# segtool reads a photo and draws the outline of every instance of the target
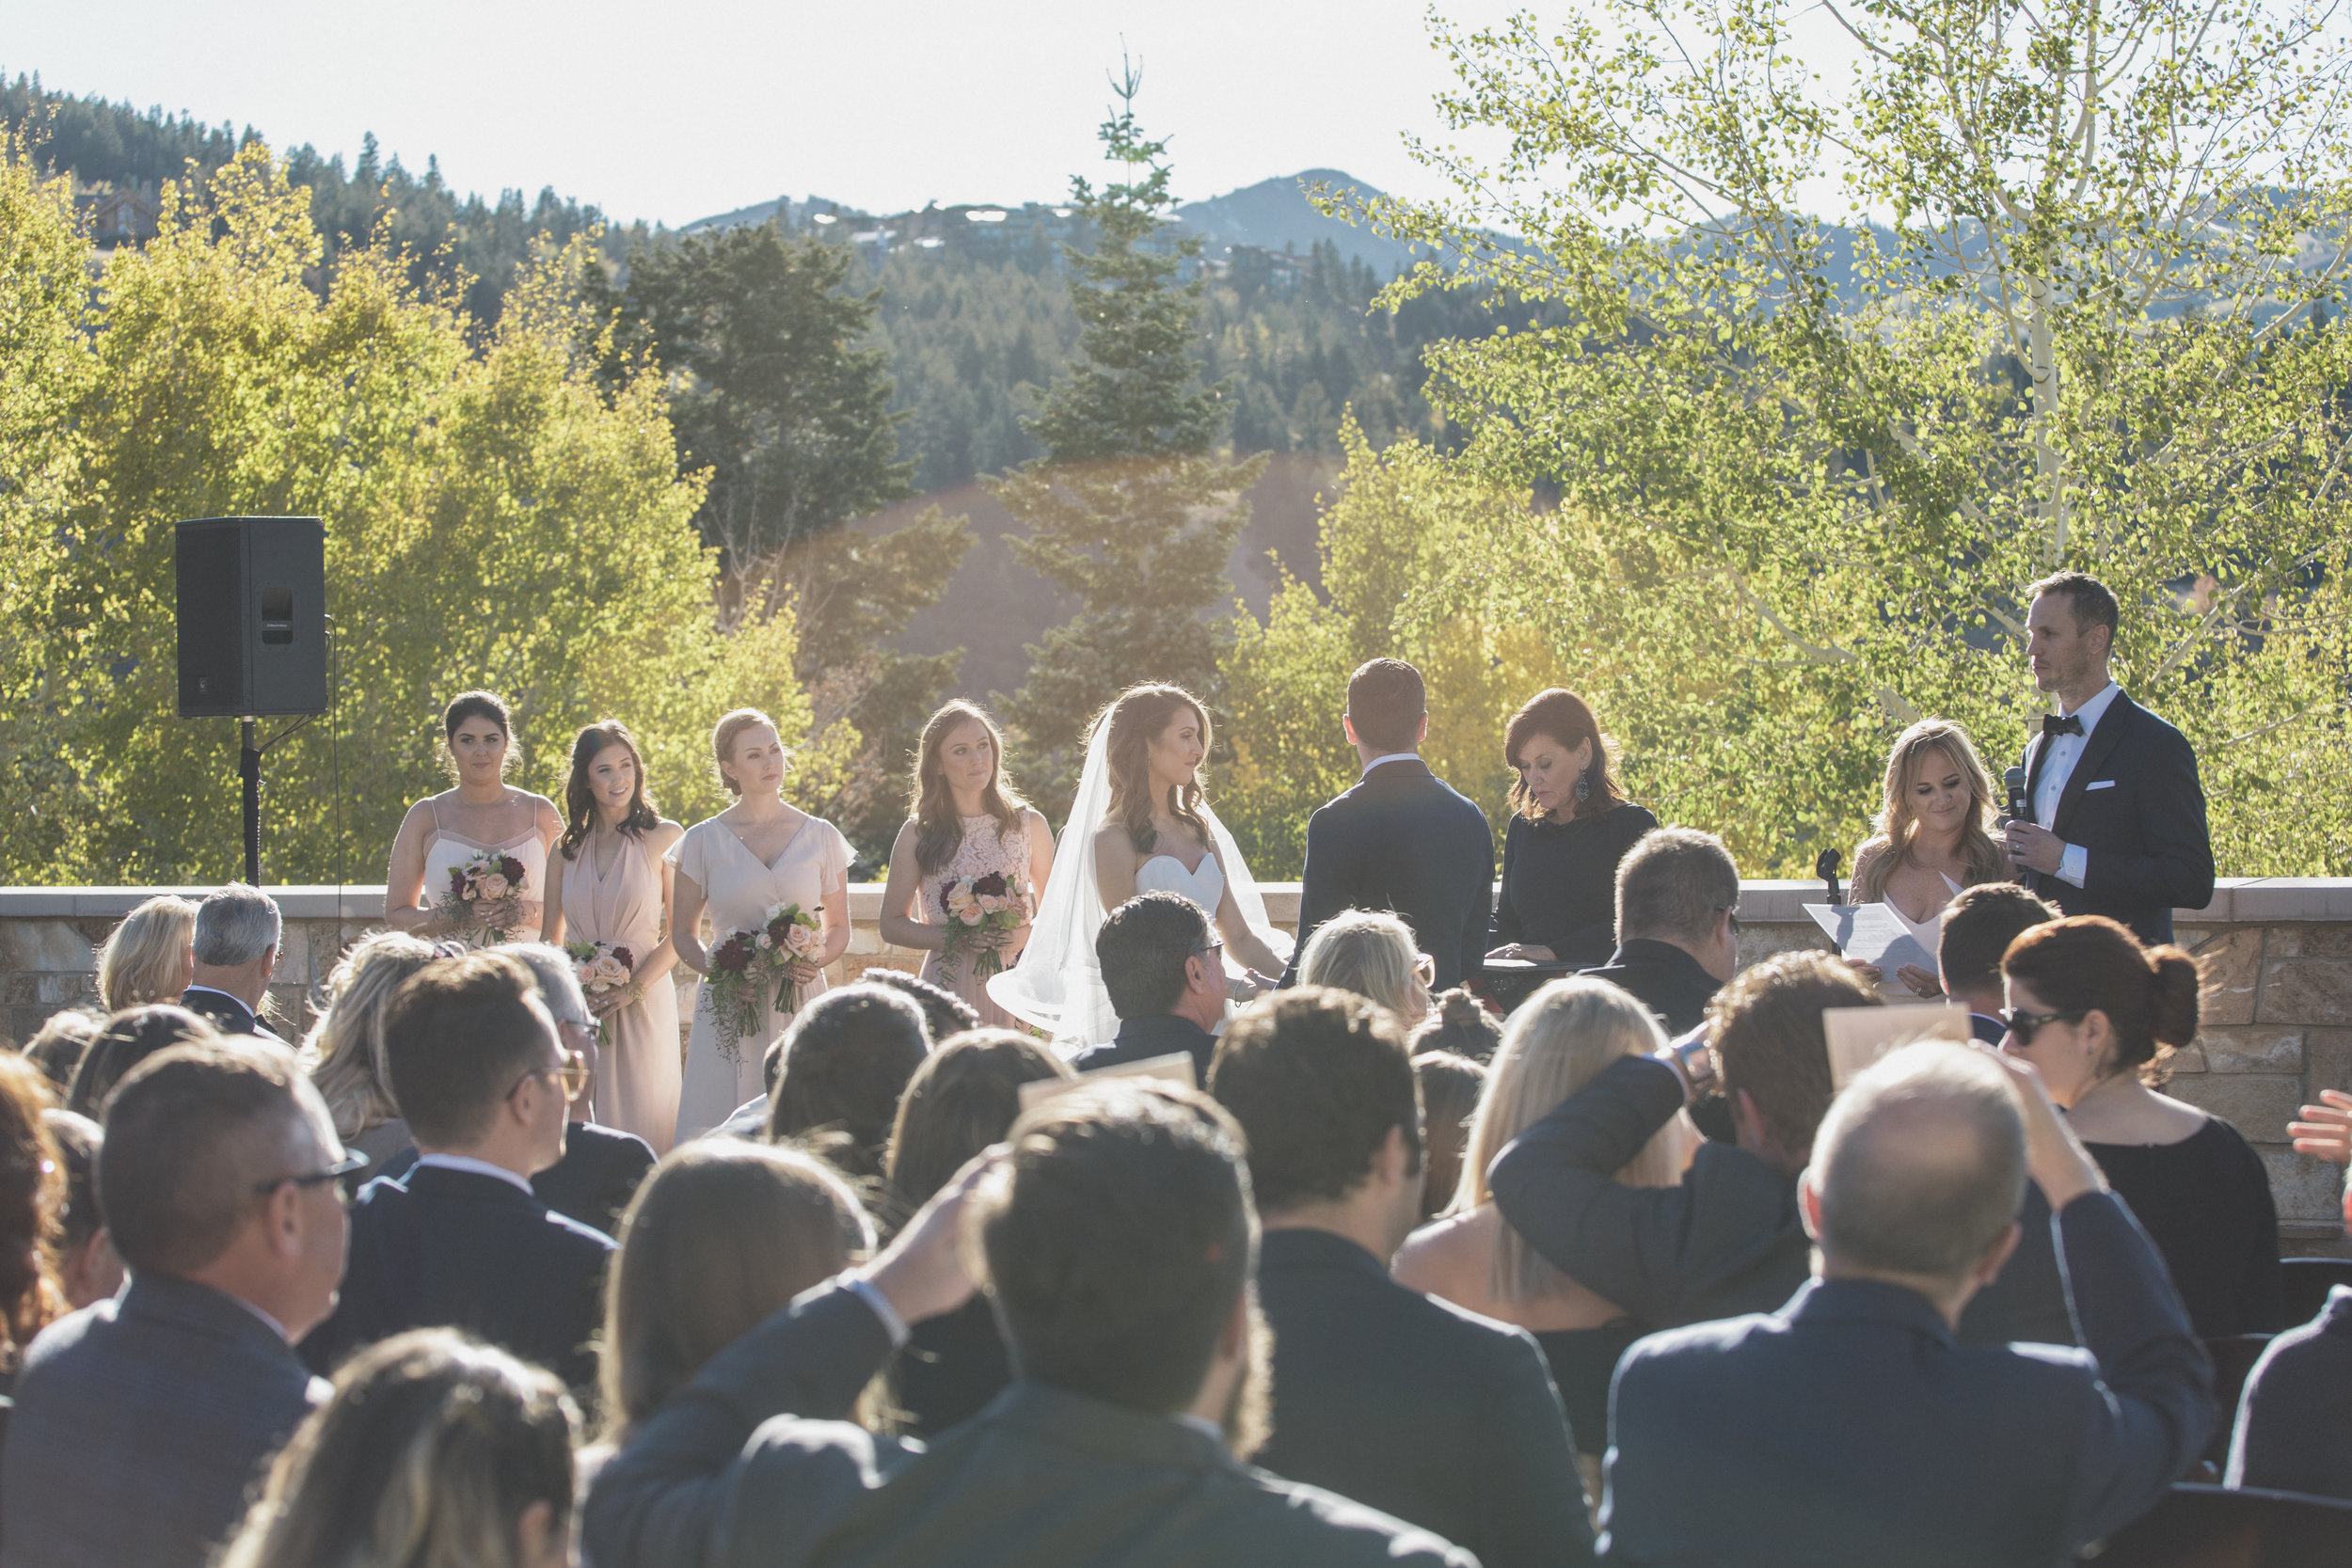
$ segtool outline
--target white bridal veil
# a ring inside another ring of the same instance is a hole
[[[1107,756],[1110,723],[1107,710],[1090,732],[1080,784],[1034,920],[1030,941],[1018,963],[986,982],[991,997],[1007,1011],[1046,1032],[1064,1055],[1111,1039],[1118,1027],[1095,957],[1095,937],[1105,918],[1096,875],[1094,839],[1106,816],[1110,795]],[[1242,918],[1276,954],[1287,954],[1290,940],[1272,927],[1263,898],[1230,833],[1204,801],[1201,809],[1224,879]]]

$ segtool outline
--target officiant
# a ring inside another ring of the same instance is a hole
[[[2119,602],[2099,579],[2079,572],[2062,572],[2033,585],[2027,621],[2029,661],[2037,688],[2057,697],[2058,709],[2029,740],[2025,758],[2030,819],[2014,819],[2006,830],[2006,849],[2021,881],[2069,915],[2105,914],[2125,925],[2151,946],[2172,941],[2174,909],[2201,909],[2212,899],[2216,877],[2205,804],[2193,748],[2178,729],[2136,703],[2113,681],[2108,665],[2120,622]]]

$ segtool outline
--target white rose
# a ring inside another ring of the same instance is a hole
[[[479,880],[478,885],[481,897],[490,900],[497,900],[504,897],[509,890],[508,880],[503,875],[494,872],[484,875]]]

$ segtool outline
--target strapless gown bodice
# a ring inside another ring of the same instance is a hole
[[[485,844],[442,829],[435,813],[432,835],[425,847],[423,895],[426,904],[437,906],[450,892],[453,872],[479,855],[493,852],[511,856],[522,863],[525,873],[521,887],[514,892],[524,907],[524,920],[513,934],[516,940],[535,940],[540,923],[540,908],[547,878],[547,847],[535,828],[500,844]],[[476,927],[457,934],[457,939],[470,945],[481,945],[487,938]]]
[[[1173,855],[1160,854],[1150,856],[1136,869],[1137,893],[1165,891],[1178,894],[1195,902],[1214,920],[1223,897],[1225,885],[1222,872],[1215,854],[1204,854],[1199,863],[1190,871]]]

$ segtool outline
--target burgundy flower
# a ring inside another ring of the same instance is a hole
[[[511,855],[501,858],[500,873],[506,878],[511,887],[521,887],[526,876],[526,868],[520,861]]]
[[[636,967],[636,961],[630,949],[625,946],[616,946],[612,951],[612,957],[622,965],[632,970]]]
[[[462,867],[453,867],[450,872],[451,891],[451,897],[464,899],[468,882],[467,874]]]
[[[711,953],[711,967],[715,970],[727,973],[741,973],[750,969],[755,954],[754,943],[742,933],[739,932],[728,937]]]
[[[1009,890],[1007,879],[1000,873],[992,872],[974,879],[973,890],[976,896],[1004,897],[1009,895]]]

